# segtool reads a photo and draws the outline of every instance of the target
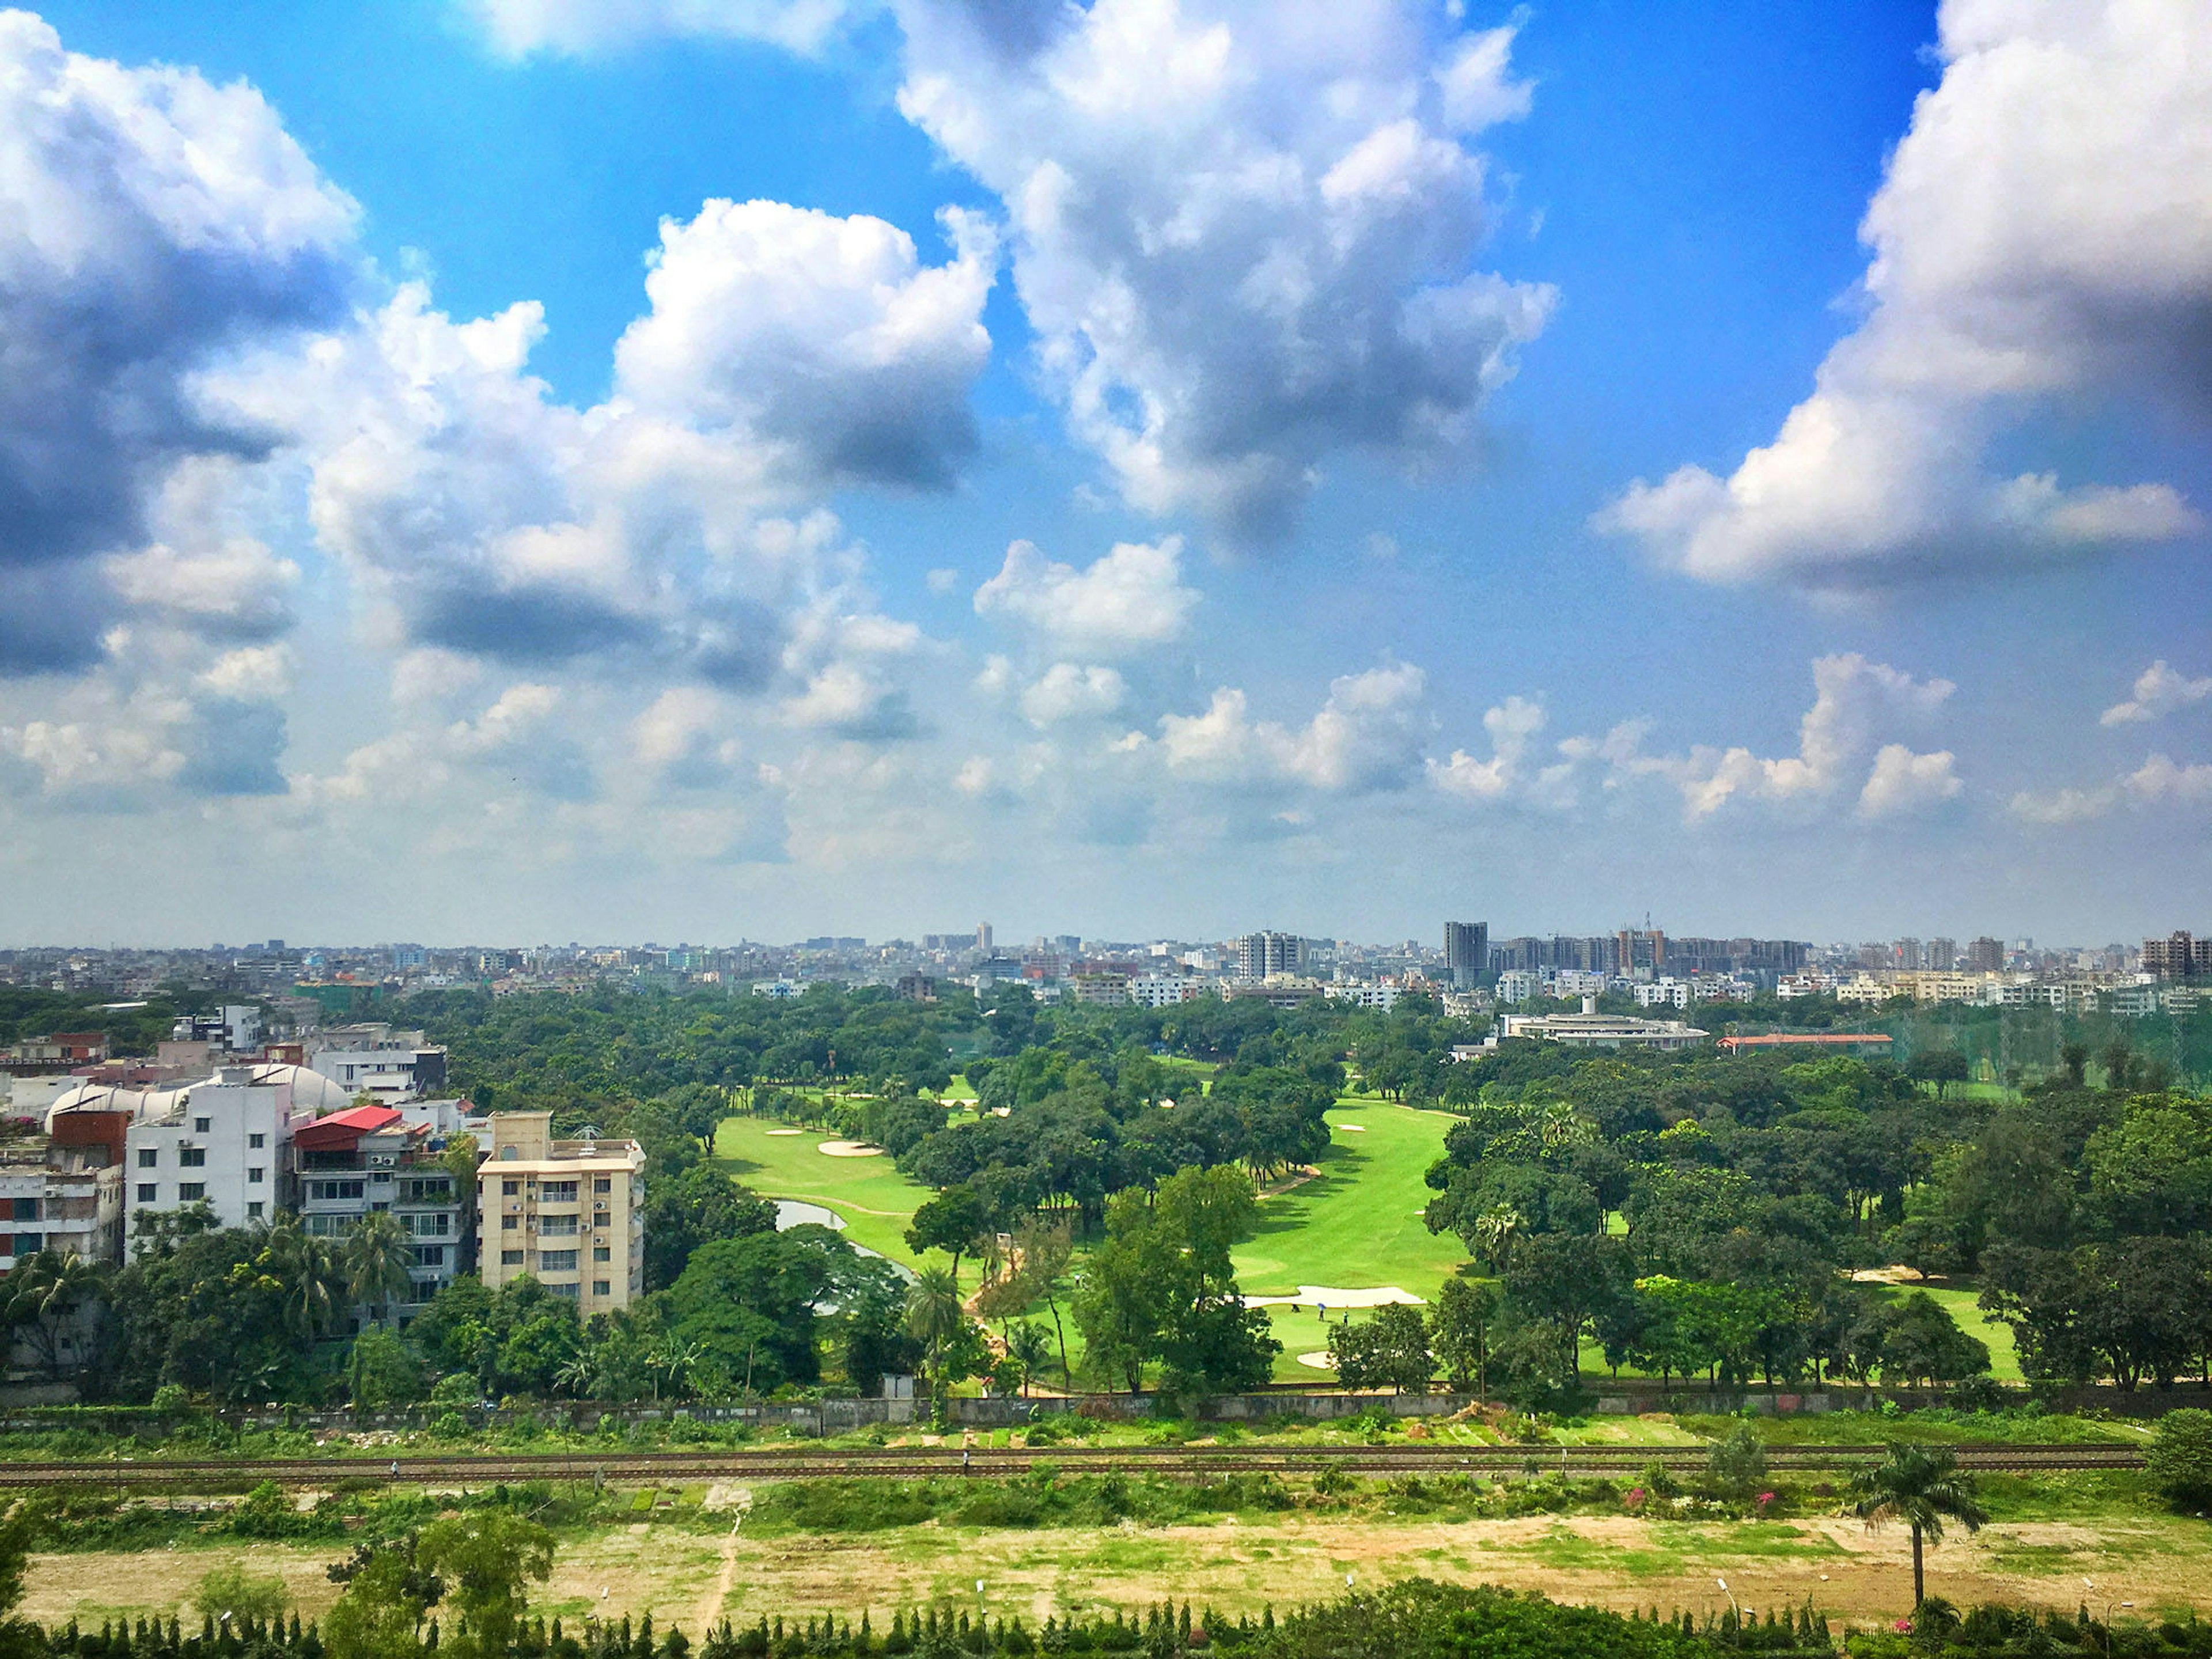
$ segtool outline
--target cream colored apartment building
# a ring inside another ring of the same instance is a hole
[[[527,1273],[556,1294],[573,1299],[585,1316],[624,1308],[643,1293],[643,1151],[634,1139],[554,1139],[550,1113],[493,1113],[479,1176],[477,1233],[482,1279],[495,1290]]]

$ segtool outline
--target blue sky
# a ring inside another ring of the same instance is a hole
[[[1675,933],[2033,934],[2093,943],[2207,921],[2212,644],[2203,594],[2212,209],[2212,23],[2190,3],[1825,6],[1790,20],[1749,5],[1253,7],[1210,0],[969,7],[951,0],[378,0],[350,8],[94,2],[4,20],[18,137],[0,156],[0,342],[27,368],[0,401],[0,871],[13,939],[751,937],[936,931],[989,915],[1003,931],[1201,936],[1265,924],[1359,938],[1435,933],[1446,913],[1514,930],[1599,928],[1648,911]]]

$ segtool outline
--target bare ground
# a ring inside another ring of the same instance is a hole
[[[1910,1540],[1900,1531],[1869,1534],[1856,1521],[1827,1516],[1766,1523],[1698,1523],[1598,1516],[1426,1523],[1296,1516],[1261,1522],[978,1532],[931,1525],[861,1535],[763,1537],[636,1523],[562,1546],[552,1581],[532,1598],[544,1610],[573,1617],[604,1607],[697,1627],[715,1609],[736,1619],[828,1609],[885,1619],[895,1607],[976,1602],[976,1579],[993,1613],[1032,1618],[1093,1606],[1133,1607],[1169,1598],[1233,1613],[1322,1599],[1342,1591],[1347,1571],[1363,1586],[1414,1575],[1532,1589],[1561,1600],[1615,1607],[1724,1607],[1723,1576],[1743,1604],[1767,1608],[1806,1602],[1854,1622],[1894,1615],[1911,1601]],[[2097,1601],[2212,1611],[2212,1534],[2195,1520],[2148,1516],[1990,1525],[1978,1537],[1953,1537],[1929,1553],[1929,1591],[1961,1604],[1996,1600],[2075,1609],[2094,1579]],[[333,1547],[261,1546],[34,1558],[24,1612],[47,1622],[191,1611],[191,1593],[203,1573],[227,1560],[284,1575],[304,1613],[321,1613],[337,1594],[322,1573]]]

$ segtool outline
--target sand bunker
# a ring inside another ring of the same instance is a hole
[[[799,1136],[806,1133],[802,1129],[785,1127],[770,1129],[765,1132],[770,1137]]]
[[[1246,1296],[1243,1299],[1245,1307],[1318,1304],[1332,1309],[1370,1308],[1394,1304],[1424,1305],[1425,1300],[1395,1285],[1364,1290],[1301,1285],[1296,1295]]]
[[[1335,1129],[1345,1132],[1356,1133],[1366,1133],[1367,1125],[1346,1122],[1340,1122],[1334,1125]]]
[[[1298,1354],[1296,1358],[1298,1364],[1317,1370],[1328,1370],[1334,1369],[1334,1364],[1330,1355],[1325,1351]]]
[[[823,1154],[842,1158],[866,1158],[883,1155],[884,1148],[852,1140],[836,1139],[822,1142],[817,1149]]]

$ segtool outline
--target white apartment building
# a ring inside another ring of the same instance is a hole
[[[1516,1004],[1530,1000],[1543,992],[1544,981],[1540,973],[1529,969],[1510,969],[1499,974],[1496,988],[1496,998],[1501,1004]]]
[[[557,1139],[552,1137],[550,1113],[495,1113],[489,1117],[478,1178],[477,1227],[480,1278],[494,1290],[528,1273],[556,1294],[574,1300],[584,1316],[625,1308],[643,1292],[643,1151],[630,1139]]]
[[[210,1079],[167,1091],[85,1090],[78,1101],[58,1103],[56,1109],[128,1109],[134,1118],[126,1131],[123,1203],[126,1216],[141,1210],[169,1211],[207,1202],[222,1227],[242,1227],[272,1219],[279,1207],[290,1207],[294,1126],[313,1121],[318,1111],[341,1109],[349,1103],[341,1085],[308,1069],[278,1064],[225,1066]]]
[[[1326,992],[1329,1000],[1348,1003],[1359,1008],[1389,1012],[1403,993],[1400,986],[1389,983],[1340,983],[1329,986]]]
[[[1166,975],[1147,975],[1130,977],[1127,986],[1127,999],[1133,1005],[1158,1010],[1197,1000],[1204,988],[1202,981],[1193,976]]]
[[[1688,982],[1668,976],[1652,981],[1633,985],[1632,992],[1638,1005],[1642,1007],[1667,1006],[1686,1008],[1692,999],[1692,988]]]

